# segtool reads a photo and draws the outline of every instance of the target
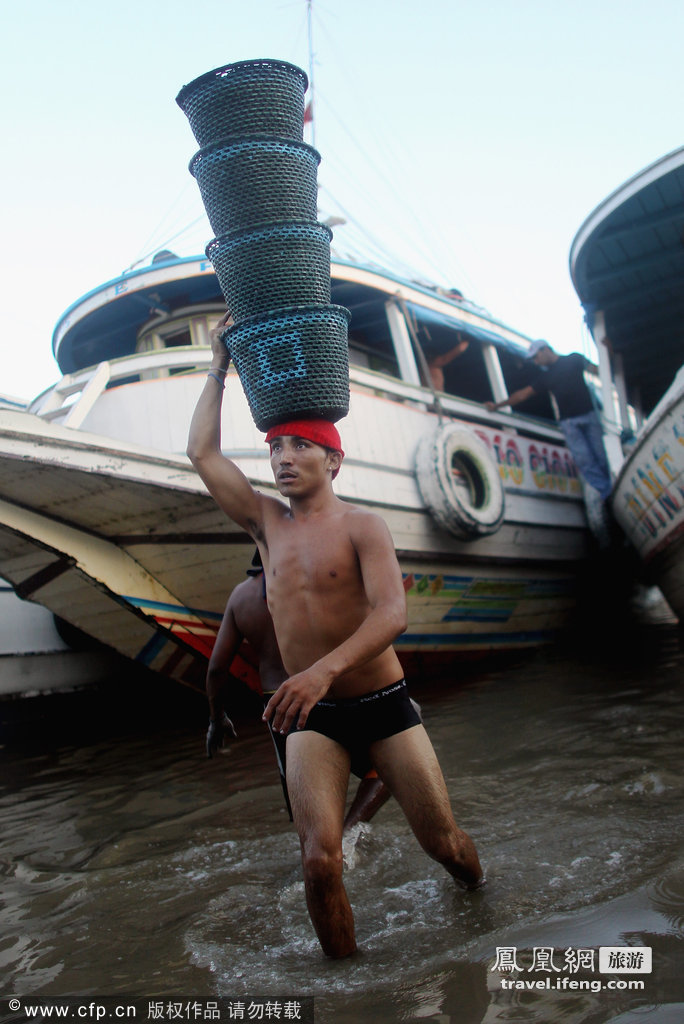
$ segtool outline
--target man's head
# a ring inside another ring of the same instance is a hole
[[[526,356],[527,360],[531,360],[538,366],[547,366],[554,362],[557,357],[556,354],[547,341],[543,339],[539,339],[532,342]]]
[[[298,449],[306,449],[307,445],[323,449],[325,456],[325,469],[330,471],[332,480],[336,477],[344,455],[339,434],[334,424],[326,420],[310,418],[285,422],[271,427],[267,433],[265,440],[270,446],[272,462],[277,483],[286,480],[288,472],[287,467],[281,465],[284,456],[286,462],[297,449],[297,441],[301,442]],[[275,466],[275,461],[279,462],[279,467]]]

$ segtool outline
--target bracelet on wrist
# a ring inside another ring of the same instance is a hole
[[[213,372],[209,372],[206,376],[212,378],[219,384],[222,389],[225,389],[225,384],[224,380]]]

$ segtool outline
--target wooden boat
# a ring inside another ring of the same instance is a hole
[[[218,510],[184,455],[189,421],[210,364],[208,333],[225,308],[212,266],[205,258],[179,258],[165,251],[148,266],[126,274],[90,292],[67,310],[54,331],[53,350],[64,377],[22,411],[0,410],[0,572],[20,592],[120,654],[187,683],[200,687],[227,596],[248,568],[254,545]],[[585,570],[589,541],[580,481],[546,398],[541,395],[526,409],[489,413],[483,403],[513,391],[529,341],[459,295],[397,278],[374,268],[333,260],[332,301],[350,308],[351,413],[339,424],[347,456],[335,486],[339,496],[380,512],[392,531],[405,580],[410,626],[396,644],[404,660],[526,647],[548,642],[567,624],[575,606],[578,575]],[[257,487],[274,492],[266,444],[254,425],[237,374],[228,373],[222,428],[224,448]],[[435,391],[429,366],[436,355],[449,353],[461,339],[469,342],[464,352],[443,368],[443,390]]]
[[[684,271],[684,147],[649,165],[614,192],[589,216],[573,241],[570,259],[572,278],[599,350],[605,414],[612,431],[611,447],[620,464],[611,499],[615,517],[645,565],[650,581],[659,586],[675,614],[684,622],[684,353],[681,286]]]
[[[104,649],[80,636],[58,619],[45,607],[30,601],[23,601],[9,584],[0,579],[0,698],[43,694],[73,690],[110,680],[128,668],[119,656],[113,656]]]
[[[0,698],[77,689],[109,678],[120,662],[88,642],[78,646],[75,632],[43,606],[23,599],[7,581],[0,578]],[[0,394],[0,409],[25,410],[28,403],[13,396]]]

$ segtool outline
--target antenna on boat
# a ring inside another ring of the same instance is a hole
[[[305,122],[311,123],[311,144],[315,149],[315,130],[314,107],[314,62],[313,39],[313,28],[312,24],[313,16],[313,0],[307,0],[307,19],[308,41],[309,69],[309,100],[305,112]]]

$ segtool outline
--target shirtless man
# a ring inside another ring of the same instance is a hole
[[[446,352],[433,355],[427,362],[428,370],[433,389],[441,392],[445,392],[445,379],[444,368],[449,365],[452,361],[464,353],[469,348],[469,340],[462,338],[458,335],[459,339],[456,345]]]
[[[356,951],[353,916],[342,878],[342,830],[351,759],[365,749],[382,780],[399,803],[423,848],[463,885],[473,889],[482,883],[482,872],[474,843],[454,822],[446,786],[431,744],[409,697],[392,643],[406,627],[406,607],[402,579],[390,533],[381,517],[338,499],[331,488],[344,456],[335,426],[320,420],[281,425],[266,434],[276,486],[286,502],[256,491],[237,466],[221,453],[220,412],[229,354],[221,339],[226,318],[212,333],[213,364],[191,422],[187,454],[221,509],[256,541],[263,561],[269,605],[287,678],[268,702],[263,718],[287,737],[287,782],[300,841],[307,906],[323,951],[330,957],[344,957]]]
[[[209,706],[210,722],[206,739],[207,754],[210,758],[222,747],[225,735],[236,737],[235,728],[225,712],[223,696],[229,676],[230,665],[245,639],[256,655],[262,691],[266,701],[287,677],[281,658],[270,614],[267,607],[264,580],[260,559],[255,555],[246,580],[236,586],[228,600],[207,670],[206,689]],[[362,777],[344,822],[345,833],[359,822],[368,822],[390,797],[389,792],[374,770],[364,766],[356,772]],[[280,733],[275,733],[268,722],[273,741],[287,809],[292,821],[292,813],[286,781],[286,737]]]

